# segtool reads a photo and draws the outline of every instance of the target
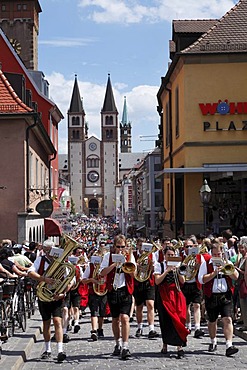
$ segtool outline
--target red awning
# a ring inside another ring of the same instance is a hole
[[[60,224],[57,220],[50,218],[45,218],[44,221],[44,230],[45,234],[47,237],[52,236],[61,236],[62,234],[62,228]]]

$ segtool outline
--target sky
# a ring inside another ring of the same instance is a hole
[[[110,74],[115,100],[121,123],[124,99],[126,95],[128,118],[132,126],[132,152],[148,152],[154,149],[158,133],[159,117],[157,110],[157,94],[161,81],[161,77],[167,74],[169,60],[169,41],[172,37],[172,20],[179,19],[219,19],[236,4],[238,0],[96,0],[39,0],[41,7],[38,44],[39,48],[39,70],[43,71],[50,85],[50,97],[57,105],[65,117],[59,124],[59,154],[67,154],[67,113],[70,103],[75,76],[77,75],[80,92],[83,99],[83,105],[89,127],[89,136],[94,135],[100,139],[101,118],[100,113],[104,99],[108,74]]]

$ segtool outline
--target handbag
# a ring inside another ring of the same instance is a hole
[[[239,294],[240,298],[246,298],[247,296],[247,286],[244,278],[240,280],[239,285]]]

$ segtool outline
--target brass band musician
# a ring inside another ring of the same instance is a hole
[[[124,263],[118,262],[112,262],[116,255],[124,254],[126,263],[130,264],[135,267],[135,260],[133,254],[126,251],[126,239],[124,235],[117,235],[114,239],[114,244],[111,252],[105,253],[100,269],[102,276],[107,276],[107,291],[108,289],[107,297],[112,317],[112,330],[116,344],[113,353],[114,356],[120,356],[124,360],[128,359],[131,355],[128,347],[129,333],[130,331],[129,318],[132,302],[132,296],[134,289],[134,271],[131,267],[129,272],[127,268],[126,268],[124,273]]]

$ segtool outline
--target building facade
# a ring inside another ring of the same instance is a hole
[[[241,0],[219,20],[173,21],[172,41],[170,43],[170,55],[171,61],[168,71],[162,79],[160,88],[158,92],[158,110],[161,116],[161,129],[163,137],[163,169],[159,175],[163,176],[164,194],[164,206],[167,211],[166,215],[165,234],[189,234],[203,231],[207,232],[206,227],[211,227],[210,231],[219,232],[226,228],[231,227],[235,233],[240,233],[238,218],[246,215],[247,177],[247,132],[246,128],[247,116],[246,89],[247,77],[246,73],[247,63],[247,26],[245,21],[247,16],[247,0]],[[202,204],[198,194],[205,178],[211,190],[211,199],[209,205]],[[206,205],[207,213],[203,212]]]

